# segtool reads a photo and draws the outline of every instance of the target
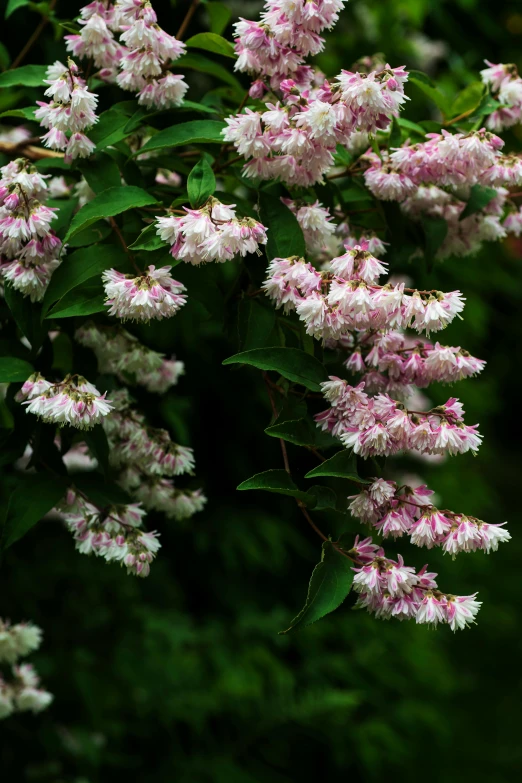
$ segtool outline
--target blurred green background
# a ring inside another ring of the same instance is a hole
[[[70,535],[57,522],[43,522],[8,552],[1,569],[0,616],[33,620],[45,629],[44,645],[33,658],[56,702],[40,716],[14,716],[0,725],[1,768],[7,782],[104,783],[121,779],[162,783],[279,783],[320,780],[483,781],[509,783],[522,777],[520,631],[522,542],[518,533],[522,460],[518,437],[520,394],[516,381],[522,338],[521,299],[521,242],[487,246],[477,257],[445,261],[428,275],[422,268],[391,267],[433,287],[462,289],[468,298],[464,321],[451,325],[443,339],[488,361],[484,375],[449,390],[463,400],[469,423],[479,422],[485,440],[477,458],[467,455],[439,464],[403,463],[404,471],[422,476],[448,506],[496,523],[509,520],[513,541],[495,554],[461,555],[455,563],[435,551],[427,554],[443,588],[464,595],[478,590],[483,603],[478,625],[454,636],[446,627],[434,632],[410,623],[382,623],[352,609],[353,599],[318,624],[289,636],[277,636],[303,604],[309,575],[319,556],[319,543],[290,498],[262,493],[236,493],[237,483],[257,472],[282,465],[278,442],[263,435],[271,413],[259,372],[220,366],[223,359],[239,350],[234,322],[209,317],[194,303],[168,324],[148,332],[148,345],[175,352],[186,364],[186,375],[158,409],[154,398],[142,397],[150,416],[196,450],[197,474],[210,500],[205,511],[184,524],[151,518],[151,526],[161,530],[163,547],[147,581],[126,577],[121,569],[75,553]],[[405,64],[436,76],[451,95],[475,79],[484,59],[522,64],[522,6],[514,0],[350,0],[328,42],[320,64],[330,76],[365,55],[383,51],[392,66]],[[38,24],[38,16],[23,8],[2,26],[4,68]],[[160,24],[175,33],[189,3],[155,0]],[[49,62],[65,53],[49,28],[25,62]],[[298,477],[316,463],[290,444],[290,459]],[[227,3],[235,17],[256,18],[260,3]],[[57,7],[60,17],[72,18],[82,3],[61,0]],[[421,567],[423,552],[399,545],[409,563]],[[188,32],[206,29],[205,8],[200,8]],[[442,386],[428,392],[436,405],[450,396]],[[327,532],[336,532],[338,520],[316,516]],[[511,132],[507,143],[515,150],[521,141]],[[2,107],[14,99],[8,90],[0,99]]]

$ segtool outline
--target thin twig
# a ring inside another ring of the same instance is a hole
[[[274,417],[276,419],[278,414],[274,399],[272,393],[267,373],[263,372],[263,377],[265,381],[267,392]],[[286,471],[289,475],[291,474],[288,457],[285,441],[281,438],[279,439],[283,458],[284,466]]]
[[[196,10],[199,5],[201,0],[193,0],[188,10],[176,35],[177,40],[182,40],[188,26]]]
[[[133,254],[129,250],[126,242],[116,222],[113,217],[109,217],[109,221],[112,228],[114,232],[117,236],[124,251],[127,255],[132,264],[139,275],[143,275],[143,272],[138,266],[135,261]]]
[[[48,9],[49,15],[42,18],[39,24],[25,45],[10,66],[9,70],[17,68],[24,59],[38,39],[50,20],[50,14],[53,10],[56,4],[57,0],[51,0]]]

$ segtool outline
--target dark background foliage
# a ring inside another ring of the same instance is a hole
[[[508,518],[514,540],[494,555],[461,555],[456,562],[430,551],[430,564],[445,588],[462,595],[479,590],[483,605],[477,626],[454,635],[445,627],[436,632],[408,623],[382,623],[352,609],[353,599],[316,625],[288,636],[277,635],[302,605],[310,572],[318,558],[319,542],[289,497],[260,493],[236,493],[235,486],[256,472],[282,466],[278,442],[262,434],[270,419],[270,408],[259,370],[221,366],[222,360],[240,349],[235,316],[224,318],[218,289],[213,317],[196,300],[175,318],[147,332],[147,344],[174,353],[186,363],[186,376],[158,407],[156,397],[144,399],[152,418],[170,427],[177,439],[196,448],[197,470],[210,500],[205,511],[184,524],[157,520],[164,545],[147,581],[128,577],[119,568],[76,554],[69,534],[55,521],[44,521],[7,553],[1,568],[0,616],[33,620],[45,629],[44,645],[33,658],[56,702],[41,716],[14,716],[1,724],[2,768],[6,780],[51,783],[100,783],[122,779],[172,783],[285,783],[323,779],[438,781],[484,780],[501,783],[518,779],[521,765],[520,583],[520,506],[519,389],[514,381],[520,354],[521,248],[514,241],[506,246],[488,245],[477,257],[446,261],[429,273],[419,266],[404,267],[399,253],[392,254],[392,271],[408,272],[420,284],[462,289],[468,298],[464,321],[451,325],[446,342],[463,346],[489,363],[482,377],[458,385],[470,424],[479,421],[486,441],[475,459],[470,454],[436,465],[411,462],[404,470],[422,475],[443,499],[445,505],[498,523]],[[518,2],[481,0],[351,0],[328,41],[321,65],[330,76],[367,54],[384,51],[389,62],[431,71],[452,95],[475,78],[484,58],[521,64],[522,12]],[[39,21],[25,8],[10,17],[1,38],[13,59]],[[49,28],[25,62],[50,62],[64,52]],[[171,33],[177,29],[188,4],[155,0],[160,23]],[[422,62],[415,44],[419,33],[447,44],[436,63]],[[290,461],[297,477],[315,465],[314,458],[289,445]],[[255,17],[259,4],[230,2],[233,16]],[[58,15],[72,19],[81,3],[61,0]],[[192,22],[191,32],[207,29],[203,7]],[[338,521],[316,514],[324,529],[335,532]],[[191,81],[193,101],[205,86],[199,77]],[[446,400],[444,388],[429,391],[436,403]],[[422,552],[408,552],[413,565],[422,566]],[[12,91],[6,91],[1,105],[8,108]]]

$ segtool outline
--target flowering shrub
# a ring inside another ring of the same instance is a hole
[[[207,500],[193,450],[145,414],[146,395],[164,395],[179,383],[189,396],[191,379],[181,360],[149,348],[147,336],[156,319],[170,335],[186,311],[212,316],[216,296],[226,304],[225,325],[239,321],[240,351],[222,363],[256,367],[273,415],[267,434],[280,440],[282,463],[246,478],[238,488],[290,495],[323,544],[321,561],[312,574],[305,606],[287,629],[311,623],[337,608],[354,589],[358,605],[382,620],[393,618],[461,629],[473,622],[481,605],[476,593],[463,597],[437,585],[434,573],[405,564],[402,554],[386,555],[381,539],[409,539],[408,558],[416,558],[416,546],[448,553],[493,552],[511,537],[504,524],[436,506],[434,492],[419,481],[401,482],[398,455],[437,459],[478,452],[482,437],[456,397],[432,401],[419,392],[434,383],[454,383],[485,371],[485,362],[462,347],[444,344],[440,333],[465,313],[465,291],[414,288],[415,271],[476,252],[484,244],[522,233],[522,212],[516,201],[522,180],[522,159],[496,134],[522,120],[522,82],[513,65],[487,65],[474,86],[434,119],[417,123],[407,119],[410,83],[441,108],[443,95],[427,75],[370,58],[329,78],[306,60],[326,46],[321,34],[335,26],[343,1],[267,2],[260,21],[241,20],[235,24],[235,45],[213,32],[182,40],[195,7],[194,3],[176,36],[161,28],[149,0],[96,0],[83,8],[73,34],[65,35],[63,62],[7,70],[7,83],[34,86],[35,75],[48,102],[4,113],[27,121],[0,135],[0,151],[7,157],[0,179],[0,272],[9,319],[10,350],[0,360],[0,376],[12,425],[5,441],[14,463],[4,479],[10,500],[2,535],[3,549],[13,545],[47,514],[64,523],[79,552],[121,563],[127,574],[146,577],[160,552],[161,528],[204,511]],[[193,94],[183,76],[171,71],[203,68],[191,49],[208,50],[233,60],[248,89],[227,71],[228,91]],[[401,223],[412,279],[394,275],[393,260],[396,221]],[[306,449],[318,463],[303,477],[292,469],[287,442]],[[313,517],[328,508],[344,515],[346,531],[336,538]],[[316,477],[342,479],[342,490],[306,482]],[[4,716],[22,700],[6,687]],[[16,674],[24,688],[37,688],[37,680],[28,672]],[[361,538],[360,523],[373,535]],[[160,530],[148,529],[148,514]]]

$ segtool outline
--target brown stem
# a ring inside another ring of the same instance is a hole
[[[0,142],[0,153],[4,153],[8,155],[14,155],[23,156],[31,160],[36,160],[52,158],[63,158],[64,154],[56,151],[34,146],[28,143],[30,140],[24,142],[15,144],[6,142]]]
[[[48,16],[42,18],[39,24],[25,45],[10,66],[9,70],[17,68],[24,59],[38,39],[50,20]],[[56,4],[57,0],[51,0],[48,11],[52,12]]]
[[[129,250],[125,240],[116,222],[113,217],[109,217],[109,221],[112,228],[114,232],[117,236],[124,251],[127,255],[133,266],[140,276],[144,273],[138,266],[135,261],[133,254]]]
[[[177,40],[182,40],[188,26],[196,10],[200,3],[200,0],[193,0],[186,14],[176,35]]]
[[[277,418],[277,410],[273,396],[267,373],[263,372],[263,377],[265,381],[267,392],[274,417]],[[288,457],[285,440],[279,438],[282,453],[285,470],[289,475],[291,474]]]

